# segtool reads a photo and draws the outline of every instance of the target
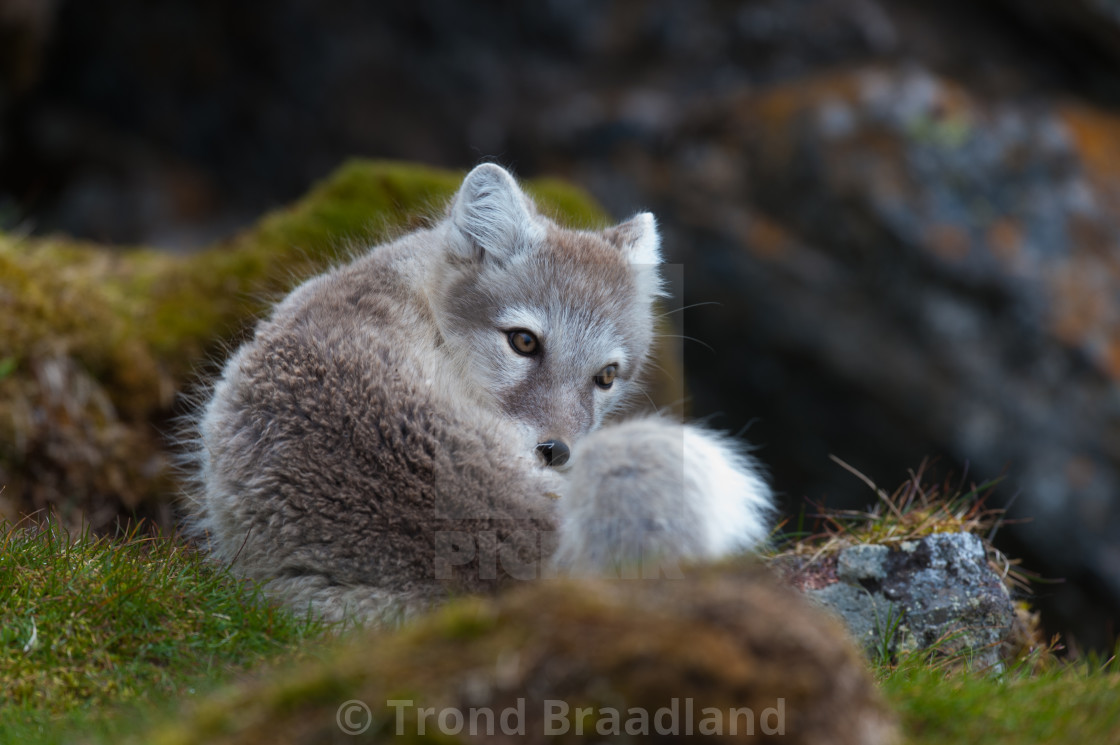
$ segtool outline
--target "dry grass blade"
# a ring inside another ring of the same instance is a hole
[[[989,563],[1010,588],[1022,593],[1030,591],[1030,580],[1035,578],[993,546],[991,541],[996,530],[1007,523],[1004,509],[989,506],[988,501],[1002,477],[978,484],[967,485],[964,476],[954,482],[949,476],[939,481],[931,476],[932,462],[924,459],[894,491],[889,493],[855,467],[832,454],[832,460],[869,487],[876,496],[876,502],[866,510],[841,510],[810,502],[815,510],[807,516],[816,521],[813,529],[797,534],[770,557],[771,561],[784,562],[793,557],[800,568],[816,567],[848,546],[858,544],[894,545],[923,538],[931,534],[949,532],[966,532],[980,537],[987,550]]]

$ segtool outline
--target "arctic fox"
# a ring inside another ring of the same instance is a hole
[[[215,554],[242,575],[267,581],[266,590],[291,605],[330,618],[388,619],[424,608],[451,592],[486,591],[507,581],[566,573],[671,574],[677,560],[703,559],[752,548],[765,539],[772,494],[751,460],[720,434],[654,416],[603,426],[636,395],[653,337],[655,299],[661,294],[659,238],[653,215],[645,213],[600,232],[567,230],[543,216],[506,170],[488,163],[469,172],[441,221],[384,245],[303,284],[278,305],[227,363],[197,423],[198,489],[190,504],[191,524]]]

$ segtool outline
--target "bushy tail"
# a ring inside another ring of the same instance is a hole
[[[654,576],[674,573],[677,561],[703,560],[754,549],[765,541],[773,508],[772,494],[753,459],[726,436],[702,428],[649,417],[606,427],[581,440],[573,453],[571,478],[567,493],[560,501],[559,545],[554,560],[563,569],[576,573]]]

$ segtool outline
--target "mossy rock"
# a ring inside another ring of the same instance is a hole
[[[98,528],[112,523],[122,512],[170,522],[170,496],[177,491],[169,447],[173,416],[182,411],[181,396],[200,373],[213,372],[225,349],[239,340],[273,300],[351,250],[375,243],[415,227],[438,213],[460,183],[463,173],[388,162],[353,161],[343,166],[294,205],[264,217],[256,226],[225,242],[187,256],[148,249],[101,246],[63,238],[27,238],[0,234],[0,488],[0,516],[15,518],[19,513],[50,507],[71,521],[86,520]],[[554,180],[539,180],[526,185],[543,209],[561,222],[576,227],[606,226],[610,218],[582,191]]]
[[[394,633],[357,632],[317,659],[288,669],[272,670],[194,703],[173,721],[146,734],[142,741],[167,745],[354,742],[482,740],[488,732],[519,731],[526,742],[563,742],[631,732],[633,740],[673,741],[720,731],[728,736],[734,718],[740,739],[750,723],[759,742],[865,744],[893,742],[894,720],[881,700],[862,659],[838,623],[812,608],[792,590],[774,585],[749,564],[737,563],[692,573],[687,580],[544,580],[523,585],[496,598],[462,598]],[[479,737],[469,736],[472,717]],[[425,718],[420,709],[436,710]]]

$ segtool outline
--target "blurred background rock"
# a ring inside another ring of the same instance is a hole
[[[1067,581],[1040,588],[1048,623],[1095,647],[1115,636],[1120,616],[1120,3],[1110,0],[652,0],[508,2],[297,0],[0,0],[0,229],[188,251],[209,244],[298,196],[350,155],[385,157],[463,168],[493,157],[525,177],[555,174],[585,187],[617,216],[651,208],[662,222],[669,261],[685,264],[685,303],[718,302],[685,311],[682,332],[706,343],[685,345],[691,413],[728,430],[748,430],[792,514],[808,499],[835,507],[865,505],[874,494],[828,458],[833,453],[890,489],[926,456],[976,482],[1007,474],[998,492],[1017,519],[996,541],[1043,575]]]

